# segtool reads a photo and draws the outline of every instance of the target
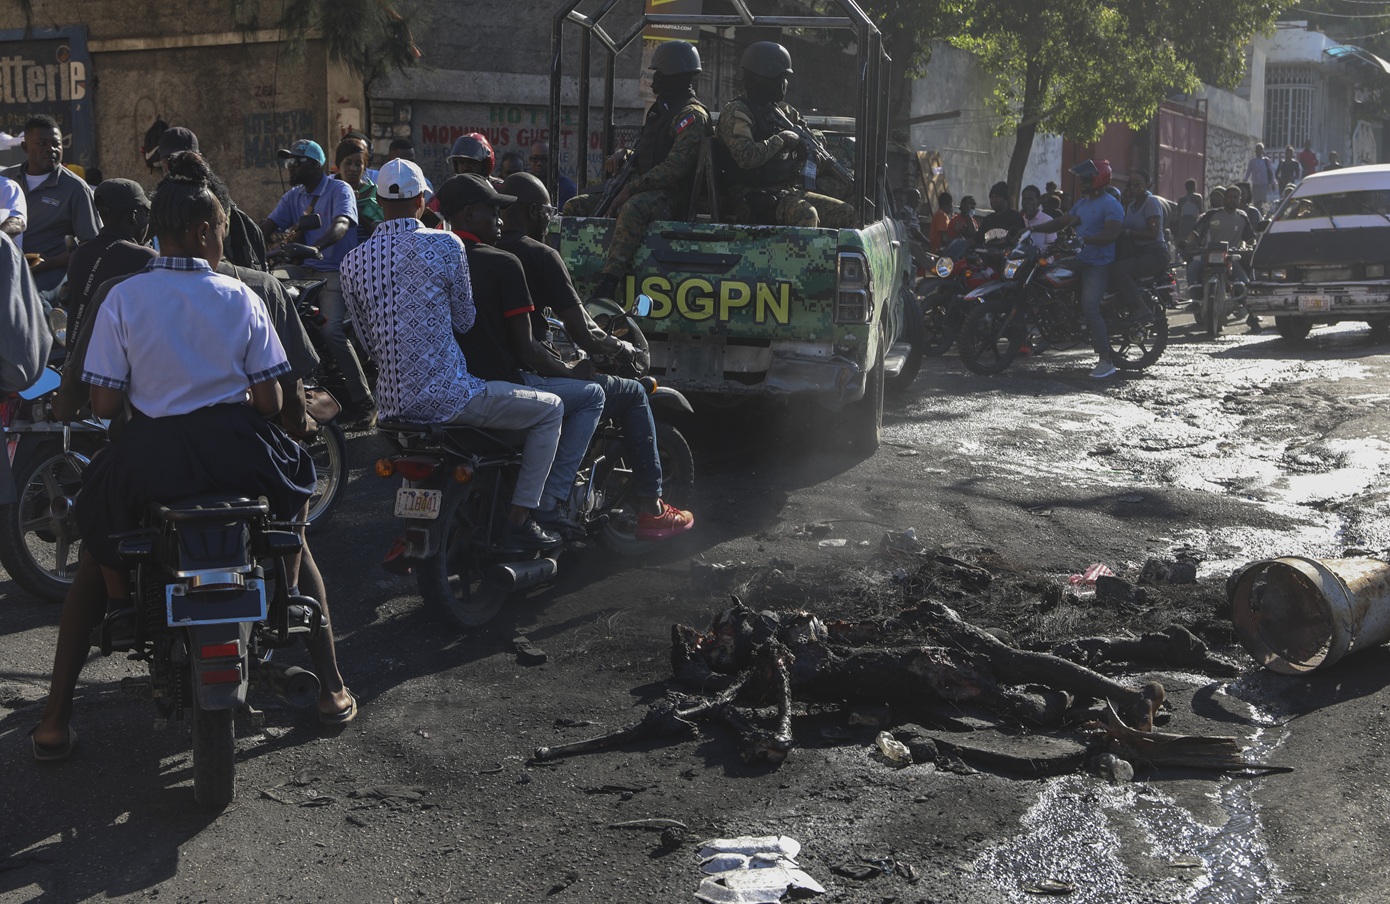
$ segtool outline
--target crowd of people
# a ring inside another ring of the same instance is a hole
[[[380,418],[524,431],[523,463],[501,542],[519,550],[553,549],[570,528],[565,506],[592,433],[605,416],[619,422],[634,475],[637,539],[662,541],[692,528],[694,516],[664,501],[655,426],[645,387],[636,380],[599,373],[587,359],[567,360],[551,345],[549,310],[580,349],[620,360],[638,354],[631,344],[600,329],[582,304],[562,258],[540,240],[557,211],[542,180],[549,149],[533,147],[530,173],[516,169],[504,180],[492,176],[491,148],[461,147],[451,159],[457,174],[434,190],[415,163],[409,141],[393,142],[387,162],[372,170],[370,142],[358,133],[340,139],[331,172],[322,146],[307,137],[278,152],[292,187],[259,223],[236,206],[188,128],[167,128],[154,155],[163,177],[152,194],[132,179],[105,179],[93,189],[62,165],[63,138],[56,121],[40,115],[27,121],[22,146],[27,161],[11,170],[20,200],[5,194],[0,214],[0,275],[7,297],[0,339],[0,390],[16,390],[32,383],[50,356],[52,307],[69,313],[70,336],[55,412],[68,419],[86,411],[112,421],[112,442],[86,470],[74,513],[84,546],[63,610],[48,703],[30,738],[36,760],[64,760],[73,750],[72,697],[90,643],[118,652],[134,643],[136,614],[112,535],[137,526],[151,503],[211,492],[265,497],[277,518],[304,520],[316,475],[303,445],[318,428],[306,407],[304,381],[320,363],[297,311],[268,265],[277,247],[293,241],[317,252],[302,265],[327,284],[319,296],[325,346],[348,381],[343,416],[349,428],[368,429]],[[308,644],[321,683],[319,719],[334,726],[353,720],[358,707],[337,666],[326,587],[307,544],[286,569],[290,590],[319,600],[325,625]],[[378,368],[374,392],[342,327],[349,316]],[[5,473],[0,492],[14,494]]]

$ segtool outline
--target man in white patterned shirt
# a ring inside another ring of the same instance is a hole
[[[502,544],[517,549],[546,549],[560,544],[560,538],[537,525],[531,513],[538,506],[560,436],[562,409],[558,395],[502,381],[484,382],[468,372],[464,355],[455,336],[472,329],[475,313],[462,241],[450,233],[426,228],[418,219],[424,208],[425,179],[418,166],[405,159],[388,160],[379,173],[378,196],[386,219],[369,238],[345,257],[340,268],[343,294],[357,329],[379,367],[376,398],[381,418],[417,423],[452,424],[526,432],[522,462]]]

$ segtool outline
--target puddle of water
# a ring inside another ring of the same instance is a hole
[[[1072,775],[1049,780],[1022,821],[1018,835],[981,855],[973,865],[974,873],[998,891],[1006,902],[1036,902],[1037,896],[1025,890],[1028,884],[1050,879],[1068,882],[1076,888],[1066,899],[1077,904],[1151,904],[1156,901],[1182,901],[1197,904],[1254,904],[1277,899],[1285,885],[1269,855],[1253,794],[1254,784],[1245,777],[1221,777],[1211,797],[1227,818],[1219,825],[1206,825],[1171,796],[1147,785],[1111,786],[1089,776]],[[1245,705],[1253,731],[1246,754],[1251,762],[1261,762],[1287,738],[1287,731],[1254,701],[1255,685],[1245,678],[1221,687],[1218,692]],[[1171,877],[1159,880],[1138,880],[1124,864],[1127,856],[1144,856],[1173,866]],[[1111,815],[1137,824],[1149,850],[1142,852],[1126,852]]]

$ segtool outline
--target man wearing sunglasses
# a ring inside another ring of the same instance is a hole
[[[503,230],[496,246],[520,259],[535,309],[530,315],[534,340],[550,354],[560,358],[548,341],[550,329],[543,311],[548,307],[577,346],[590,354],[631,360],[637,352],[632,345],[601,330],[581,303],[561,255],[542,241],[556,211],[542,182],[529,173],[518,173],[507,178],[502,192],[518,200],[501,211]],[[646,389],[638,381],[585,369],[568,375],[595,380],[603,389],[605,398],[602,417],[615,419],[621,426],[624,454],[633,467],[638,518],[637,539],[658,540],[669,538],[693,526],[693,515],[666,503],[662,497],[662,473],[655,436],[655,426]]]

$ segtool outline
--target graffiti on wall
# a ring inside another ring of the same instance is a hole
[[[277,165],[276,150],[288,147],[297,139],[307,137],[317,139],[316,118],[312,110],[302,109],[271,113],[248,113],[243,116],[243,167],[264,167]]]

